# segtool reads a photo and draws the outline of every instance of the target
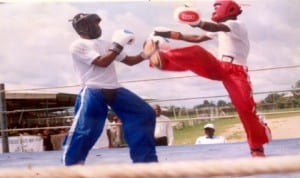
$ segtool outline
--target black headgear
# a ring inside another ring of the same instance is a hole
[[[90,14],[80,13],[76,15],[73,17],[72,22],[73,27],[78,34],[81,35],[85,35],[89,36],[90,39],[95,39],[101,36],[101,29],[98,24],[97,25],[94,23],[99,23],[101,20],[101,18],[96,14]]]

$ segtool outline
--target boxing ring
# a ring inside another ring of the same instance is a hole
[[[116,148],[112,149],[104,148],[91,150],[87,158],[85,166],[78,166],[66,167],[62,165],[61,160],[62,151],[33,152],[13,153],[8,153],[0,154],[0,178],[22,178],[26,177],[51,178],[66,177],[70,178],[115,177],[199,177],[246,177],[250,176],[265,178],[281,178],[292,177],[290,178],[300,177],[300,138],[292,139],[276,139],[265,145],[265,150],[268,157],[262,158],[252,158],[249,153],[247,142],[239,142],[222,144],[202,145],[189,145],[157,146],[157,155],[159,159],[159,163],[155,163],[145,164],[141,163],[137,164],[132,164],[129,155],[129,148]],[[143,82],[161,80],[195,77],[196,76],[171,77],[156,79],[142,80]],[[208,96],[203,97],[179,98],[173,100],[179,101],[183,100],[213,98]],[[282,69],[281,68],[258,69],[258,71],[263,70],[267,70]],[[127,81],[123,83],[134,83],[142,81]],[[168,99],[160,101],[172,101],[172,99]],[[300,66],[294,66],[291,68],[296,68]],[[223,95],[213,97],[224,97]],[[66,86],[70,88],[75,86]],[[266,93],[262,91],[260,94]]]
[[[207,145],[163,146],[157,146],[157,152],[160,163],[142,164],[132,164],[128,154],[129,152],[128,148],[104,149],[95,149],[91,151],[87,159],[85,166],[64,167],[60,161],[62,152],[58,151],[18,153],[9,153],[0,155],[0,178],[33,177],[50,177],[54,178],[59,177],[81,178],[94,177],[201,177],[224,176],[246,176],[255,175],[255,177],[270,178],[276,177],[280,178],[293,177],[300,177],[300,138],[298,139],[290,139],[274,140],[265,146],[266,151],[268,154],[266,158],[251,158],[248,152],[247,143],[243,142]]]

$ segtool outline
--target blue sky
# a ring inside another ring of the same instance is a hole
[[[72,62],[69,52],[69,44],[77,38],[68,19],[72,18],[77,12],[98,13],[102,19],[103,39],[110,40],[113,32],[118,29],[125,28],[134,32],[136,36],[135,44],[126,46],[124,50],[129,54],[135,55],[141,51],[143,43],[155,26],[162,26],[190,34],[205,33],[201,30],[192,28],[187,25],[180,24],[173,19],[173,13],[176,8],[187,3],[199,9],[203,20],[209,20],[212,9],[213,0],[183,1],[177,1],[141,0],[137,1],[59,1],[52,2],[40,1],[23,3],[19,2],[0,4],[0,33],[1,44],[0,57],[1,62],[0,69],[0,82],[6,84],[6,89],[11,91],[15,90],[22,91],[29,88],[50,88],[58,86],[66,86],[75,85],[79,83],[73,70]],[[300,1],[296,0],[256,0],[240,0],[244,12],[239,18],[245,22],[248,28],[251,47],[248,62],[249,69],[255,69],[286,66],[300,65],[300,35],[296,34],[300,31],[299,17],[300,13]],[[159,99],[168,99],[225,95],[227,94],[220,82],[212,81],[198,77],[146,82],[122,83],[126,87],[141,96]],[[250,72],[254,92],[286,90],[291,88],[300,78],[300,68],[285,69]],[[131,67],[120,64],[116,65],[120,81],[139,80],[155,78],[184,76],[195,75],[190,72],[164,72],[149,68],[146,61],[138,65]],[[204,99],[194,100],[167,102],[161,104],[164,105],[174,104],[180,106],[191,106],[202,103]],[[36,91],[34,92],[69,92],[76,93],[80,87],[70,87]],[[216,52],[217,43],[212,41],[201,44],[212,52]],[[171,46],[178,47],[190,45],[189,43],[170,40]],[[264,96],[256,95],[254,99],[259,100]]]

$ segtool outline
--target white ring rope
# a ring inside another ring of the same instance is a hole
[[[294,155],[292,156],[281,156],[261,158],[248,158],[228,159],[214,160],[198,161],[176,162],[153,163],[125,164],[111,164],[92,166],[77,166],[65,167],[61,166],[51,167],[42,167],[17,169],[0,169],[0,178],[33,178],[37,177],[40,178],[103,178],[134,178],[136,177],[140,178],[147,177],[151,178],[153,177],[157,178],[176,177],[201,177],[224,176],[245,176],[261,174],[292,173],[300,173],[300,155]]]
[[[156,121],[159,122],[180,122],[189,121],[202,120],[204,121],[214,119],[222,119],[238,117],[238,115],[236,114],[235,115],[219,116],[208,116],[191,118],[179,119],[172,119],[169,121]],[[22,131],[30,131],[34,130],[53,129],[67,129],[71,127],[69,126],[52,126],[48,127],[41,127],[25,128],[7,129],[0,129],[0,132],[5,132]],[[300,110],[293,110],[293,111],[275,112],[263,113],[261,114],[267,115],[286,114],[291,113],[291,114],[300,112]],[[39,119],[63,119],[68,118],[72,119],[74,117],[72,116],[63,116],[61,117],[42,118],[36,118]],[[115,123],[111,123],[108,125],[112,126],[117,125],[121,125],[123,124]]]
[[[66,167],[62,166],[50,167],[18,168],[18,170],[11,168],[0,168],[0,178],[70,178],[97,178],[101,177],[110,178],[155,177],[201,177],[224,176],[242,176],[262,174],[291,173],[300,173],[300,155],[293,155],[289,156],[281,156],[261,158],[248,158],[215,160],[197,161],[175,162],[152,163],[128,164],[114,164],[91,166],[78,166]],[[46,87],[17,90],[0,90],[0,92],[8,92],[34,90],[56,89],[63,88],[78,87],[81,85],[71,85],[69,86]],[[129,81],[123,81],[120,83],[126,83],[143,82],[174,79],[192,77],[196,77],[196,75],[191,76],[169,77],[163,78],[159,78]],[[299,64],[295,66],[276,67],[251,70],[248,71],[259,71],[300,67]],[[221,96],[214,96],[175,99],[177,100],[185,100],[229,96],[227,95],[223,95]],[[25,112],[28,110],[17,110],[13,111],[8,111],[0,112],[0,114],[7,114],[19,112]],[[60,126],[58,127],[44,127],[47,128],[66,128],[69,126]],[[154,102],[169,101],[173,101],[174,99],[167,100],[159,100]],[[283,90],[278,92],[297,91],[299,90]],[[0,130],[2,132],[20,129],[8,129],[6,130]],[[253,94],[263,94],[268,92],[259,92]],[[25,128],[32,130],[41,128]],[[48,108],[46,109],[37,109],[40,110],[48,110],[52,108]],[[173,121],[177,122],[183,119]],[[191,120],[190,118],[184,120]]]
[[[70,88],[79,87],[82,85],[78,84],[74,84],[72,85],[59,86],[51,87],[44,87],[34,88],[20,89],[4,90],[0,90],[0,92],[8,92],[25,91],[42,90],[53,89]],[[188,75],[186,76],[168,77],[157,78],[153,78],[147,79],[136,80],[120,81],[120,83],[128,83],[145,82],[162,80],[178,79],[183,78],[196,77],[200,77],[197,75]],[[249,72],[266,71],[270,70],[287,69],[292,68],[296,68],[300,67],[300,65],[293,65],[289,66],[271,67],[256,69],[249,70]]]
[[[183,98],[165,99],[159,99],[152,101],[147,101],[150,103],[155,102],[155,103],[159,102],[174,101],[188,100],[201,99],[217,98],[224,97],[229,97],[229,95],[227,93],[226,95],[222,95],[206,96],[193,97]],[[23,112],[36,111],[53,110],[63,110],[72,109],[73,107],[73,106],[71,107],[58,107],[48,108],[30,109],[22,109],[7,111],[0,111],[0,115],[1,113],[8,114]],[[253,92],[253,95],[261,94],[274,93],[291,92],[299,91],[299,89],[289,89],[285,90],[269,91]]]

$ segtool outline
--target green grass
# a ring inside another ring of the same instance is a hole
[[[243,131],[237,131],[235,132],[234,132],[225,139],[230,140],[238,140],[242,139],[243,135],[242,137]],[[244,139],[246,139],[245,137]]]
[[[202,136],[204,135],[203,126],[210,121],[204,121],[197,124],[194,124],[194,126],[185,126],[184,128],[178,129],[174,129],[174,145],[183,145],[194,144],[197,138],[197,137]],[[216,133],[214,134],[218,135],[220,133],[222,133],[231,127],[235,124],[240,123],[240,120],[237,118],[230,118],[226,119],[219,119],[212,121],[216,128]],[[285,113],[283,114],[267,115],[267,119],[273,119],[285,117],[299,116],[299,113]],[[235,132],[237,133],[233,133],[226,139],[229,140],[235,139],[239,139],[243,136],[241,132]]]
[[[281,113],[279,114],[269,114],[265,115],[267,116],[267,119],[273,119],[285,117],[299,116],[299,113]]]
[[[203,122],[198,124],[196,124],[193,126],[185,126],[184,128],[178,129],[174,129],[174,144],[177,145],[181,145],[194,144],[197,138],[197,137],[205,135],[204,134],[203,127],[208,121],[207,122]],[[215,134],[218,135],[218,133],[222,133],[223,132],[234,124],[239,123],[239,120],[236,118],[231,118],[229,119],[219,119],[211,122],[215,125],[216,129],[217,128]]]

